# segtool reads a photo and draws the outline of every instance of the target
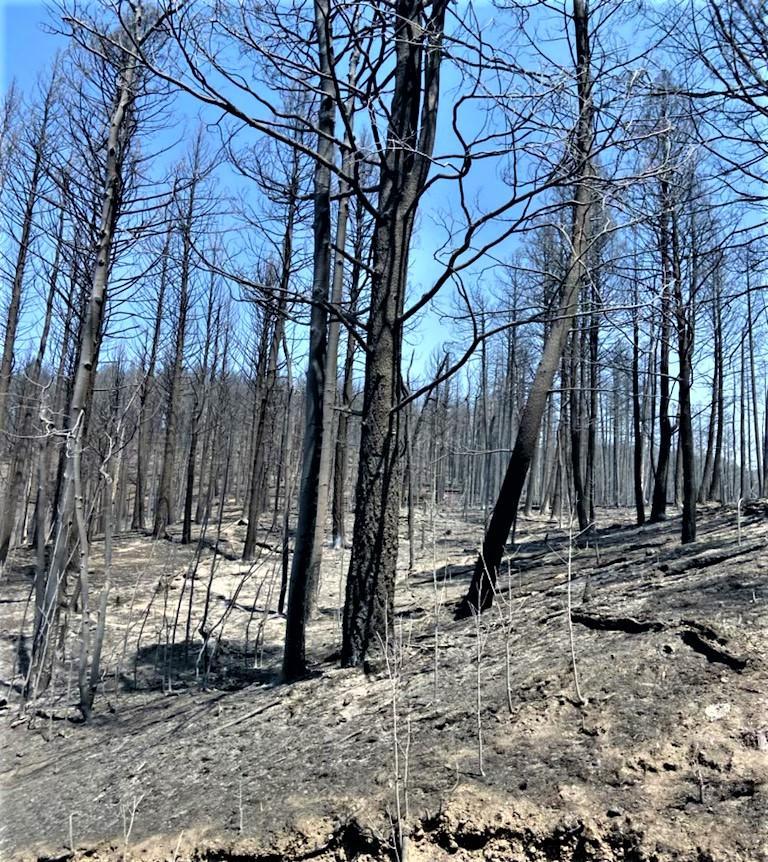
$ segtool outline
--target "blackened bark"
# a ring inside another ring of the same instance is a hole
[[[599,379],[598,353],[599,347],[599,314],[600,290],[593,277],[593,283],[591,295],[591,308],[589,332],[589,394],[586,465],[586,483],[585,492],[587,500],[587,512],[590,524],[594,528],[596,520],[595,508],[596,484],[596,453],[597,421],[599,401],[598,397]]]
[[[41,603],[36,609],[36,627],[33,642],[29,695],[33,697],[46,687],[50,678],[49,669],[58,623],[60,593],[67,567],[76,550],[72,544],[74,534],[80,553],[80,583],[82,618],[81,658],[87,658],[89,623],[87,577],[87,555],[82,518],[80,461],[88,403],[96,370],[97,353],[102,329],[114,235],[121,207],[123,158],[131,140],[131,115],[135,97],[134,88],[137,71],[136,59],[127,51],[117,74],[117,92],[110,114],[104,173],[104,186],[98,223],[98,238],[87,306],[80,335],[79,356],[68,412],[69,428],[67,445],[69,452],[59,506],[56,535],[44,587],[38,593]],[[131,39],[137,43],[144,38],[141,5],[134,6]]]
[[[717,390],[716,407],[717,415],[716,419],[717,427],[715,438],[712,473],[711,481],[708,490],[708,499],[722,499],[722,461],[725,405],[724,394],[724,368],[722,318],[719,295],[714,304],[715,322],[714,326],[715,334],[715,347],[714,368]]]
[[[347,337],[345,357],[343,383],[336,438],[336,448],[334,462],[332,515],[332,540],[334,548],[343,548],[346,544],[345,511],[345,494],[348,470],[348,440],[350,416],[354,395],[354,383],[353,376],[355,349],[355,340],[350,333]],[[360,266],[357,259],[353,265],[352,280],[352,288],[350,300],[350,314],[355,315],[359,285]]]
[[[18,430],[18,440],[14,448],[3,510],[0,514],[0,564],[4,563],[8,554],[25,475],[29,476],[29,466],[32,450],[33,413],[36,408],[42,414],[43,402],[43,391],[36,397],[32,397],[32,392],[26,392],[21,402],[26,404]],[[64,210],[62,206],[59,219],[54,259],[49,279],[49,287],[42,330],[36,357],[26,375],[33,388],[38,388],[50,330],[60,266],[60,257],[64,239]],[[41,459],[45,446],[45,434],[42,434],[38,449]],[[38,499],[41,490],[38,482]]]
[[[333,440],[336,423],[337,380],[340,322],[338,315],[332,315],[329,323],[323,398],[323,444],[321,448],[318,481],[317,511],[315,515],[315,532],[309,573],[310,593],[309,614],[316,610],[320,585],[320,569],[325,538],[331,479],[334,452]],[[347,178],[353,173],[354,157],[348,124],[342,146],[341,171],[338,187],[339,200],[335,234],[333,267],[330,296],[332,306],[337,309],[341,307],[343,295],[347,233],[349,217],[350,187]],[[348,88],[350,92],[356,88],[359,49],[354,47],[349,61]],[[352,123],[351,108],[354,101],[350,99],[345,107],[348,123]]]
[[[581,384],[581,379],[583,372],[583,359],[581,347],[582,337],[581,328],[577,323],[572,331],[571,340],[570,371],[568,385],[570,408],[570,444],[571,466],[573,477],[574,500],[580,532],[584,532],[588,526],[589,522],[586,508],[584,478],[582,463],[584,408],[583,390]]]
[[[633,464],[634,494],[637,525],[642,526],[645,522],[645,509],[643,487],[643,445],[640,396],[640,345],[638,295],[637,284],[635,282],[634,295],[634,307],[632,315],[633,338],[632,343],[632,393],[633,415]]]
[[[143,530],[145,526],[145,495],[146,471],[148,454],[151,450],[152,424],[146,417],[147,402],[153,387],[164,307],[164,299],[168,278],[168,261],[170,250],[171,227],[169,226],[161,254],[161,268],[154,325],[151,345],[146,368],[139,388],[137,421],[138,429],[136,479],[133,515],[131,527],[135,530]]]
[[[4,437],[8,407],[7,401],[10,383],[16,334],[21,310],[21,299],[32,232],[34,213],[41,191],[40,187],[48,145],[48,128],[56,91],[56,80],[54,75],[47,91],[39,121],[30,132],[34,138],[32,166],[28,182],[27,194],[21,219],[21,230],[13,273],[10,298],[5,325],[5,334],[2,355],[0,359],[0,453],[5,444]]]
[[[397,0],[395,11],[396,58],[386,154],[381,166],[378,218],[372,243],[371,308],[368,330],[364,397],[353,544],[343,618],[342,663],[346,666],[361,665],[371,647],[385,644],[392,627],[400,492],[400,411],[396,409],[401,389],[402,317],[409,249],[418,202],[427,180],[436,133],[443,31],[447,5],[446,0],[434,0],[428,19],[419,0]]]
[[[758,495],[761,494],[764,481],[763,476],[763,466],[758,399],[756,382],[755,359],[754,330],[752,303],[752,289],[750,274],[749,257],[747,263],[747,329],[749,353],[750,379],[750,384],[754,430]]]
[[[672,217],[672,237],[675,313],[678,342],[679,374],[678,384],[679,396],[679,454],[682,464],[682,520],[681,543],[686,544],[696,540],[696,503],[694,438],[691,407],[692,367],[692,358],[694,333],[692,317],[692,310],[684,300],[682,282],[680,245],[677,214],[673,210]],[[697,250],[694,246],[693,252],[694,258],[693,270],[694,274],[690,291],[692,296],[696,287],[695,280]]]
[[[545,343],[543,353],[523,411],[514,448],[474,571],[473,578],[467,593],[457,607],[456,618],[463,618],[487,609],[493,602],[498,570],[508,536],[515,522],[521,495],[530,466],[549,392],[576,312],[588,244],[588,225],[593,194],[590,187],[594,113],[591,90],[590,65],[590,43],[587,8],[583,0],[573,0],[573,17],[575,32],[579,118],[575,137],[576,185],[573,219],[571,257],[565,279],[559,308]]]
[[[306,673],[305,638],[311,600],[322,448],[324,444],[324,393],[327,352],[327,303],[329,298],[331,253],[331,177],[328,165],[333,159],[336,108],[333,75],[333,46],[329,0],[315,0],[314,8],[320,77],[320,97],[317,150],[320,158],[315,162],[313,235],[314,251],[309,356],[306,383],[305,428],[298,516],[288,598],[283,672],[286,679],[295,679]]]
[[[157,538],[167,537],[167,529],[175,520],[173,489],[178,432],[177,428],[181,406],[186,330],[190,299],[190,275],[192,259],[192,234],[197,186],[200,178],[200,150],[201,140],[198,136],[192,164],[192,173],[184,216],[180,227],[182,242],[181,266],[179,288],[179,308],[174,350],[174,359],[169,384],[163,457],[154,516],[153,534]]]
[[[672,428],[669,415],[670,401],[670,379],[669,362],[671,313],[671,286],[674,279],[670,243],[670,192],[669,179],[664,175],[660,181],[661,197],[661,209],[659,223],[659,246],[661,265],[662,290],[661,292],[659,358],[659,404],[658,411],[659,433],[659,445],[652,499],[650,522],[655,524],[666,517],[668,473],[671,452]]]

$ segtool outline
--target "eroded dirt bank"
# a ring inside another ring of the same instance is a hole
[[[575,688],[567,609],[567,531],[542,520],[526,521],[503,583],[504,601],[478,621],[453,622],[451,608],[466,586],[479,528],[446,519],[420,543],[416,574],[401,573],[394,658],[367,675],[337,668],[339,579],[349,552],[327,550],[321,611],[311,630],[317,676],[287,688],[276,679],[283,625],[266,579],[275,573],[267,560],[239,589],[242,563],[224,562],[214,571],[213,594],[229,616],[207,690],[201,690],[195,648],[175,656],[168,683],[162,619],[148,613],[141,644],[136,623],[162,575],[172,598],[189,573],[192,551],[134,536],[118,539],[112,662],[129,643],[125,665],[97,699],[97,712],[86,727],[66,720],[66,690],[59,704],[20,717],[12,690],[3,715],[1,859],[72,858],[114,859],[191,860],[394,858],[393,823],[403,820],[408,860],[675,860],[760,862],[768,859],[768,521],[760,508],[744,518],[739,544],[735,510],[704,510],[697,544],[680,549],[677,520],[637,530],[614,512],[601,512],[598,546],[575,550],[572,565],[573,644],[582,703]],[[22,558],[4,585],[2,676],[8,682],[23,646],[17,638],[29,577]],[[256,607],[261,628],[257,656],[244,640]],[[235,551],[243,529],[233,524],[227,536]],[[207,580],[212,555],[206,550],[198,567]]]

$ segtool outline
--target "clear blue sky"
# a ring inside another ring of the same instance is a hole
[[[46,4],[37,0],[0,0],[0,35],[2,39],[0,54],[0,85],[4,91],[14,76],[23,90],[28,92],[33,86],[37,76],[48,68],[57,50],[65,44],[66,39],[44,31],[44,22],[51,20],[51,12]]]

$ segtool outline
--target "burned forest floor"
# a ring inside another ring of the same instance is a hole
[[[238,561],[245,530],[234,511],[222,527],[218,555],[209,540],[185,546],[129,532],[116,537],[102,680],[89,722],[77,721],[76,653],[67,641],[52,690],[22,709],[20,681],[29,660],[33,555],[17,549],[0,582],[1,859],[190,860],[497,860],[768,862],[768,505],[754,504],[739,517],[735,507],[702,507],[697,542],[681,548],[678,517],[637,529],[626,510],[600,510],[596,540],[571,550],[568,527],[537,517],[520,520],[516,549],[505,559],[497,605],[478,618],[454,622],[452,609],[467,587],[482,527],[481,516],[444,512],[417,525],[414,570],[410,575],[404,519],[395,623],[386,657],[364,671],[339,669],[340,603],[350,550],[325,548],[319,608],[309,627],[311,677],[287,686],[279,678],[284,620],[277,612],[281,561],[279,534],[264,524],[256,562]],[[97,538],[91,560],[95,590],[99,587],[103,548]]]

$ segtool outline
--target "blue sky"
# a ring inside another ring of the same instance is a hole
[[[64,45],[66,40],[59,36],[44,32],[43,22],[50,20],[47,4],[33,0],[0,0],[0,33],[2,37],[2,51],[0,51],[0,84],[4,91],[13,76],[17,79],[21,88],[28,92],[33,86],[38,74],[48,68],[58,48]]]
[[[0,86],[4,92],[14,78],[23,94],[33,94],[39,76],[48,70],[58,50],[67,46],[67,38],[50,32],[50,24],[56,21],[57,11],[51,4],[34,0],[0,0]],[[411,330],[407,340],[417,355],[416,367],[428,364],[431,352],[449,338],[449,334],[432,313],[415,330]],[[416,255],[412,290],[417,296],[427,286],[437,268],[431,257],[431,251]],[[181,100],[182,122],[192,128],[200,111],[199,105],[185,98]],[[431,233],[430,224],[425,222],[422,231],[427,234]]]
[[[44,22],[54,20],[55,14],[46,3],[29,0],[0,0],[0,29],[2,37],[2,51],[0,55],[0,81],[4,90],[13,76],[17,79],[22,90],[28,93],[33,90],[36,78],[48,68],[57,50],[67,44],[65,39],[45,31]],[[414,241],[410,271],[410,293],[414,298],[431,285],[432,279],[443,269],[433,261],[433,250],[445,238],[441,222],[451,218],[455,209],[455,185],[447,183],[427,197],[419,222],[419,230]],[[450,323],[442,323],[438,311],[433,308],[421,316],[418,325],[408,333],[404,362],[408,364],[411,351],[416,353],[416,373],[426,369],[433,351],[446,341],[455,338],[457,334]],[[476,164],[473,170],[472,193],[482,197],[484,208],[503,199],[506,193],[498,178],[497,165]],[[550,20],[551,33],[539,32],[541,40],[538,46],[567,66],[568,58],[558,20]],[[181,109],[184,125],[193,128],[200,107],[193,103],[186,103]],[[452,136],[444,123],[439,138],[437,150],[456,150],[451,141]],[[449,72],[444,79],[443,106],[444,122],[452,88],[452,76]],[[448,285],[437,302],[438,308],[450,308],[452,292]],[[491,272],[482,276],[484,288],[495,288],[498,276]],[[481,2],[481,13],[487,25],[494,12],[486,3]],[[507,244],[499,256],[502,260],[510,255],[515,245],[514,241]],[[467,278],[467,286],[473,286],[481,276],[477,270]],[[468,116],[468,125],[472,126],[477,117]],[[459,341],[455,349],[463,349]]]

